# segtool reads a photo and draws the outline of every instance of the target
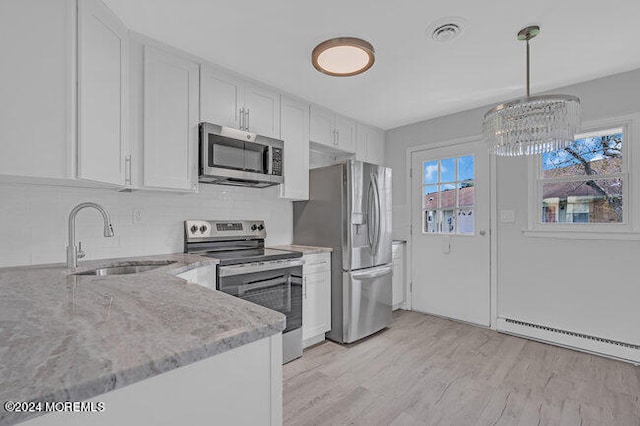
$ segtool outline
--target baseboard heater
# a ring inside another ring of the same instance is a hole
[[[640,364],[640,345],[625,342],[581,333],[509,318],[498,318],[497,329],[499,331],[524,337],[528,337],[548,343],[567,347],[613,358],[636,364]]]

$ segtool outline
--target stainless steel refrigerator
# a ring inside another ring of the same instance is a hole
[[[392,318],[392,302],[391,169],[358,161],[349,160],[337,164],[310,170],[310,195],[308,201],[294,202],[294,218],[293,239],[294,244],[332,247],[331,330],[326,334],[329,339],[343,343],[350,343],[370,335],[390,325]]]

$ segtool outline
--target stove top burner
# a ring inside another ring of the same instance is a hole
[[[231,265],[287,259],[292,259],[301,257],[303,253],[283,250],[269,249],[264,247],[264,241],[266,237],[266,229],[264,221],[256,220],[224,221],[189,220],[185,222],[185,252],[198,254],[212,258],[219,259],[221,265]]]
[[[302,253],[290,251],[262,248],[255,248],[257,249],[243,250],[217,251],[212,251],[198,254],[203,256],[218,259],[221,266],[248,263],[269,261],[298,258],[302,257]]]

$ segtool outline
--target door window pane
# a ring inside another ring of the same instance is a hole
[[[466,181],[458,184],[458,206],[473,206],[475,203],[475,187],[473,181]]]
[[[438,185],[427,185],[424,188],[423,209],[433,209],[438,208]]]
[[[449,158],[447,159],[440,160],[440,182],[454,182],[456,179],[456,163],[455,158]]]
[[[427,210],[424,214],[424,227],[423,231],[427,233],[435,233],[439,232],[438,221],[438,210]]]
[[[454,184],[445,184],[440,186],[440,191],[439,195],[440,199],[440,208],[452,207],[456,207],[456,193]]]
[[[458,180],[473,180],[475,176],[474,169],[474,156],[470,156],[458,157]]]
[[[473,234],[474,232],[475,217],[474,217],[472,208],[462,208],[458,210],[458,218],[457,222],[458,228],[458,233],[463,234]]]
[[[438,182],[438,162],[436,159],[435,161],[425,162],[423,167],[424,173],[424,185],[430,184],[434,184]]]
[[[442,223],[441,232],[445,234],[455,233],[456,217],[455,210],[451,209],[442,210]]]

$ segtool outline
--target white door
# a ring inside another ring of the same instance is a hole
[[[145,45],[144,75],[144,186],[148,187],[185,190],[197,190],[197,149],[199,68],[197,64]]]
[[[478,141],[414,152],[411,157],[412,171],[411,200],[412,220],[412,309],[486,326],[490,325],[490,304],[489,169],[489,155],[485,144]]]
[[[93,0],[79,2],[78,15],[78,178],[118,185],[125,185],[124,158],[127,113],[126,104],[128,83],[128,30],[122,23],[101,1]]]

